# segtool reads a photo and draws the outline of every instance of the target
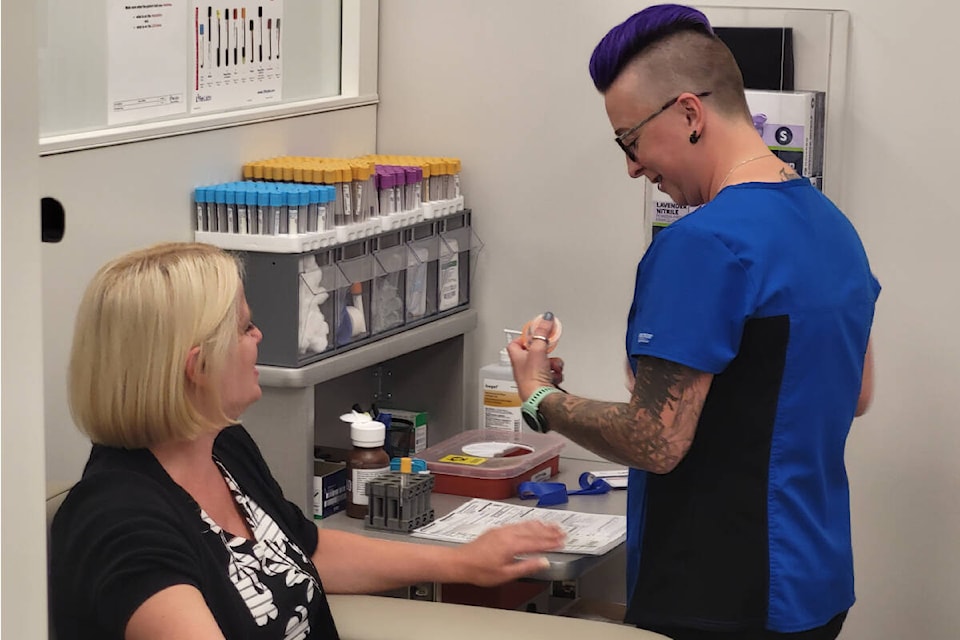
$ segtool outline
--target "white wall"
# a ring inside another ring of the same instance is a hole
[[[565,321],[561,350],[567,362],[569,387],[580,394],[609,399],[621,399],[622,338],[636,261],[641,252],[643,186],[628,179],[586,68],[592,48],[609,27],[644,6],[644,2],[568,0],[488,1],[420,0],[415,3],[381,3],[379,151],[455,155],[464,159],[464,185],[480,237],[486,242],[473,295],[481,316],[469,375],[475,385],[476,367],[495,358],[503,325],[517,327],[530,316],[549,308]],[[883,287],[874,332],[877,361],[876,401],[870,413],[856,423],[848,447],[859,602],[850,615],[844,639],[912,638],[945,639],[960,636],[960,512],[955,504],[960,488],[960,435],[951,405],[960,359],[960,341],[955,326],[960,300],[949,276],[960,269],[954,152],[960,137],[954,118],[960,107],[960,91],[951,65],[960,57],[960,40],[956,36],[960,4],[923,0],[907,3],[869,0],[806,1],[805,8],[840,9],[851,12],[847,113],[845,122],[843,206],[860,231]],[[794,1],[740,2],[744,6],[797,7]]]
[[[21,52],[35,50],[33,4],[4,2],[2,13],[2,97],[2,168],[0,211],[2,290],[2,392],[0,396],[2,428],[0,437],[2,501],[2,621],[0,633],[8,638],[46,638],[46,598],[43,439],[41,302],[40,289],[40,227],[37,163],[37,117],[33,102],[37,91],[36,60]]]

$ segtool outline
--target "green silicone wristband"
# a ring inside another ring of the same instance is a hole
[[[539,406],[544,398],[553,393],[563,391],[555,387],[543,386],[534,391],[521,406],[521,413],[526,423],[535,431],[542,433],[548,432],[549,428],[539,410]]]
[[[534,412],[538,410],[539,405],[545,397],[553,393],[561,392],[561,390],[552,386],[541,386],[532,393],[523,404],[523,407],[530,411]]]

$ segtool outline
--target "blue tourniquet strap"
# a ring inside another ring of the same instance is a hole
[[[538,498],[537,507],[553,506],[568,503],[568,495],[593,495],[604,494],[611,490],[611,486],[605,479],[597,478],[591,481],[589,472],[583,472],[578,479],[581,489],[574,491],[569,491],[564,483],[554,482],[523,482],[518,487],[518,496],[523,499]]]

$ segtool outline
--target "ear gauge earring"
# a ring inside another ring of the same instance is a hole
[[[696,144],[699,140],[701,136],[698,132],[694,130],[690,135],[689,138],[689,142],[692,144]]]

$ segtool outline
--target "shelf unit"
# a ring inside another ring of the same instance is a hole
[[[468,309],[300,368],[258,366],[263,397],[244,414],[242,422],[258,443],[267,462],[288,499],[310,513],[312,509],[314,445],[318,444],[349,447],[349,432],[337,418],[355,403],[423,409],[430,414],[428,437],[431,443],[453,435],[465,428],[464,335],[477,326],[477,311]]]

